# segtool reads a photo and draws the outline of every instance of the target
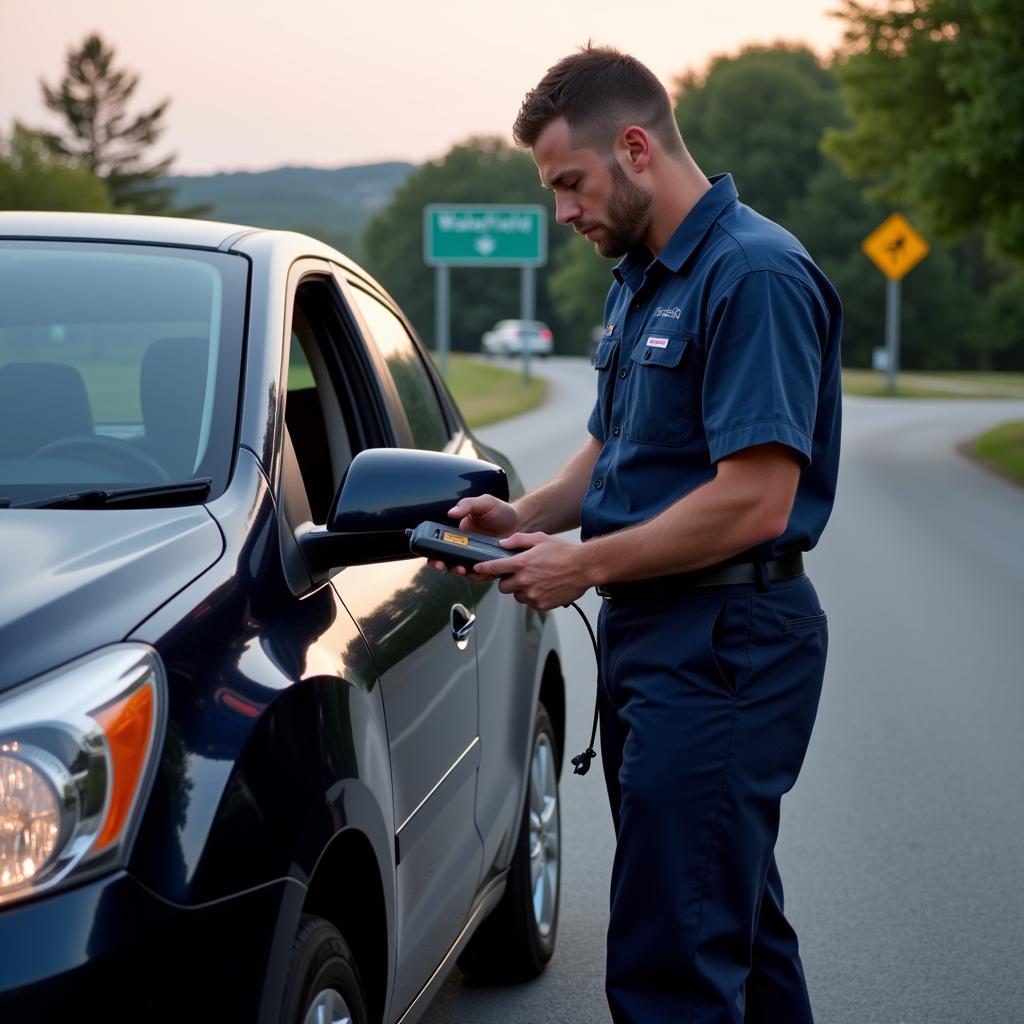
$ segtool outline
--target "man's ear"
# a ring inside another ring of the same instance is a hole
[[[636,173],[640,173],[647,169],[652,155],[652,142],[649,133],[643,128],[637,125],[630,125],[621,132],[616,144],[618,154],[625,167]]]

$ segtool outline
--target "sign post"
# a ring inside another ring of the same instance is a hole
[[[446,375],[449,344],[449,267],[521,267],[521,318],[535,319],[535,268],[546,264],[547,256],[547,216],[545,208],[539,205],[451,204],[429,204],[424,209],[424,262],[435,267],[436,304],[435,317],[435,338],[442,375]],[[524,340],[524,379],[530,379],[530,355],[528,345]]]
[[[862,241],[862,250],[887,277],[885,341],[888,355],[887,366],[887,390],[891,393],[895,392],[900,352],[901,279],[929,253],[930,247],[901,214],[894,213]]]

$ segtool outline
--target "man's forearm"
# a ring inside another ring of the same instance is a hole
[[[588,441],[569,461],[554,479],[513,502],[519,517],[517,529],[521,532],[542,532],[553,534],[576,528],[580,525],[579,508],[588,488],[594,465],[602,447],[595,438],[588,436]]]
[[[647,522],[586,542],[579,550],[581,577],[591,585],[648,578],[697,569],[720,562],[785,532],[800,470],[791,458],[757,450],[727,466],[721,463],[718,476],[686,495]]]

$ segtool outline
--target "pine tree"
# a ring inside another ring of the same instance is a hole
[[[167,98],[145,113],[129,114],[128,105],[139,83],[139,75],[114,66],[115,51],[96,34],[91,34],[78,49],[68,51],[65,75],[55,89],[41,81],[46,106],[67,122],[64,133],[42,132],[47,145],[57,154],[74,158],[104,181],[116,209],[125,212],[149,214],[197,214],[206,209],[173,210],[174,189],[159,183],[167,174],[175,156],[170,155],[154,163],[146,163],[146,154],[164,132],[163,118],[171,101]]]

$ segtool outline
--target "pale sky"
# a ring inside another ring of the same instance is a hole
[[[66,51],[94,30],[116,47],[118,63],[141,73],[138,110],[168,96],[173,98],[158,154],[177,152],[176,172],[188,173],[267,168],[285,164],[329,167],[391,159],[423,160],[441,155],[455,142],[480,134],[508,135],[523,96],[553,63],[589,38],[627,50],[650,66],[671,92],[675,77],[684,70],[704,68],[709,58],[753,42],[803,41],[824,56],[838,44],[843,25],[827,13],[839,6],[837,0],[525,0],[491,5],[472,0],[310,0],[289,4],[259,0],[0,0],[0,133],[7,134],[15,117],[34,127],[58,126],[41,101],[39,78],[56,85],[63,73]]]

